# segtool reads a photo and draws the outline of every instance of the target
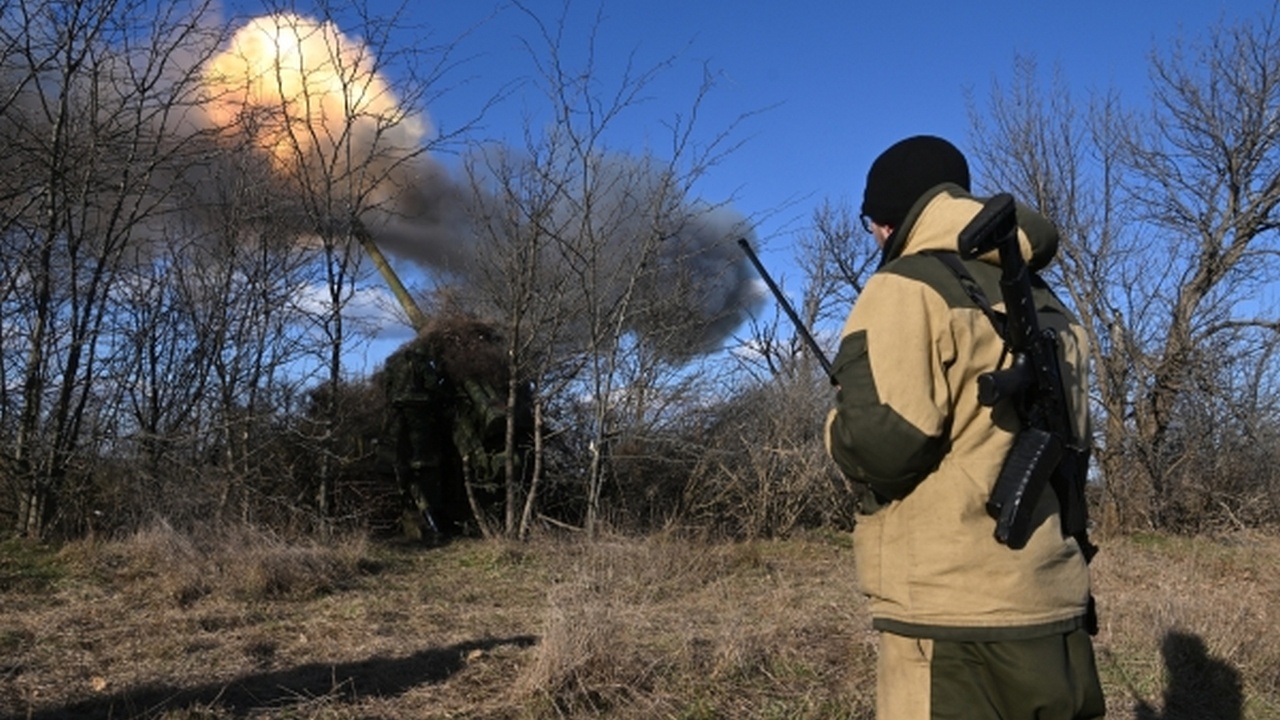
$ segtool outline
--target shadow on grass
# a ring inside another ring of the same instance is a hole
[[[1168,684],[1163,699],[1163,713],[1158,713],[1144,701],[1140,701],[1135,709],[1136,720],[1243,720],[1243,696],[1241,679],[1238,671],[1226,662],[1209,656],[1204,641],[1196,635],[1172,631],[1165,636],[1162,646]]]
[[[80,701],[65,706],[3,716],[3,720],[86,720],[90,718],[147,718],[193,707],[215,707],[236,717],[245,717],[260,710],[285,708],[323,697],[351,703],[361,698],[399,695],[418,685],[443,682],[462,669],[468,654],[510,645],[526,648],[536,644],[537,638],[531,635],[472,641],[441,648],[429,649],[405,657],[381,658],[338,664],[315,663],[192,688],[146,686],[108,696]]]

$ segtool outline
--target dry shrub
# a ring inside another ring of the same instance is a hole
[[[757,717],[774,715],[784,696],[788,716],[815,718],[871,717],[871,697],[861,689],[869,688],[870,648],[853,639],[865,620],[851,617],[858,603],[848,587],[823,587],[819,579],[830,570],[814,572],[812,584],[805,575],[780,577],[780,566],[793,567],[793,559],[774,556],[788,546],[756,543],[711,545],[659,539],[642,542],[608,542],[583,549],[570,574],[549,591],[548,608],[538,644],[515,689],[515,703],[542,708],[549,716],[672,717]],[[814,603],[843,611],[815,617],[810,611]],[[838,562],[838,551],[816,562]]]
[[[784,537],[808,529],[827,527],[851,527],[850,509],[855,506],[848,487],[825,454],[822,443],[822,421],[830,401],[830,386],[797,377],[791,382],[768,384],[739,394],[717,410],[717,414],[698,439],[697,461],[687,474],[681,501],[679,522],[733,539]]]
[[[178,532],[166,522],[158,521],[122,540],[108,541],[89,539],[72,542],[64,546],[59,555],[66,561],[83,568],[86,575],[95,576],[111,584],[174,601],[183,607],[211,592],[213,575],[209,573],[204,553],[189,535]]]
[[[353,586],[369,566],[369,542],[361,535],[325,542],[309,539],[291,541],[261,529],[243,525],[199,528],[183,533],[164,521],[159,521],[119,541],[80,541],[66,545],[60,554],[68,561],[86,566],[91,573],[112,583],[132,588],[185,607],[208,595],[219,594],[240,599],[305,599]]]
[[[561,715],[573,715],[584,711],[598,713],[628,707],[635,711],[654,695],[654,683],[668,668],[662,668],[665,654],[647,645],[656,636],[645,627],[655,621],[653,607],[675,585],[702,581],[698,572],[689,567],[691,556],[657,550],[658,544],[625,543],[618,541],[584,547],[569,576],[549,589],[547,613],[537,650],[516,688],[518,694],[539,698]]]
[[[368,548],[367,541],[359,535],[336,542],[304,541],[287,541],[272,535],[248,530],[226,549],[231,554],[219,563],[230,589],[243,598],[308,598],[350,587],[356,584],[366,566]]]
[[[586,587],[561,587],[552,594],[550,608],[534,660],[524,674],[518,690],[544,700],[561,715],[574,715],[583,711],[601,713],[640,702],[642,697],[651,693],[656,671],[636,648],[640,639],[633,634],[638,629],[626,620],[626,609],[607,599],[589,596],[599,594]]]

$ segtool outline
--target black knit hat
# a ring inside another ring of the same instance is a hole
[[[951,143],[939,137],[921,135],[908,138],[895,144],[882,153],[872,164],[868,172],[861,212],[880,225],[898,227],[905,218],[912,205],[929,189],[939,184],[948,182],[957,184],[967,192],[971,187],[968,165],[964,155]]]

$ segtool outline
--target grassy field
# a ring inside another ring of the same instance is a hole
[[[160,527],[121,542],[73,544],[56,550],[15,542],[0,546],[0,718],[326,719],[357,718],[872,718],[874,637],[852,578],[846,535],[818,535],[782,542],[704,544],[667,538],[605,539],[591,544],[544,538],[525,544],[462,542],[432,550],[375,545],[358,538],[325,544],[287,543],[259,532],[240,530],[188,536]],[[1242,534],[1214,539],[1147,536],[1105,539],[1094,568],[1103,621],[1096,648],[1112,718],[1146,720],[1259,720],[1280,717],[1280,537]]]

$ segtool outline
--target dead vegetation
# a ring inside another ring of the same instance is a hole
[[[310,719],[383,718],[871,718],[873,703],[874,638],[853,581],[845,535],[815,535],[783,542],[711,544],[660,537],[583,542],[543,538],[524,544],[465,542],[430,550],[375,545],[354,537],[326,543],[289,541],[247,529],[182,534],[162,524],[122,542],[77,542],[56,550],[12,542],[0,548],[0,718]],[[1249,534],[1214,539],[1147,536],[1107,539],[1095,567],[1104,623],[1096,644],[1112,717],[1139,720],[1250,720],[1280,717],[1280,619],[1279,538]]]

